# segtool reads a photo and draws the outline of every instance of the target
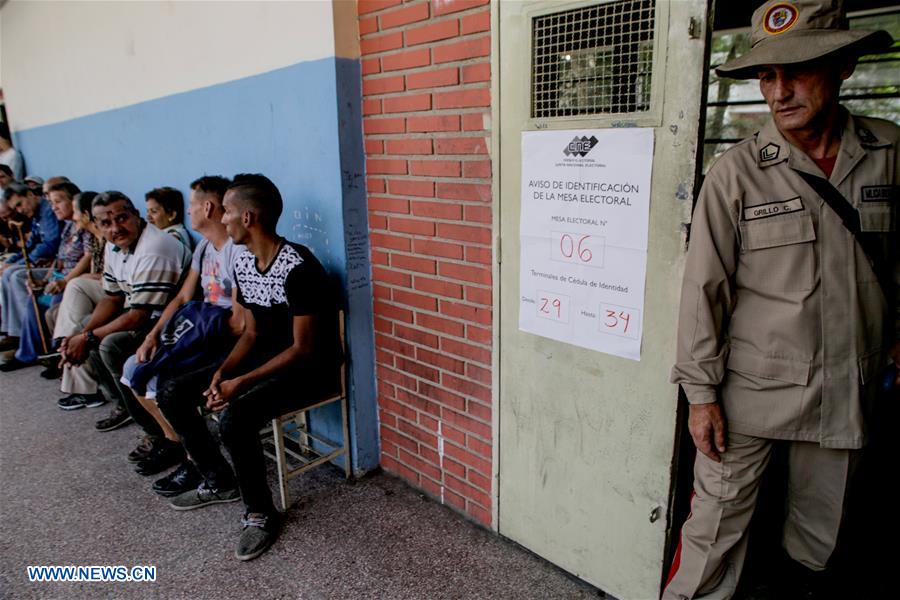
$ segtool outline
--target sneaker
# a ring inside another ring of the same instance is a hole
[[[0,365],[0,372],[10,372],[18,370],[29,367],[35,365],[35,363],[28,363],[21,361],[14,357],[12,359],[8,360]]]
[[[183,448],[180,443],[171,441],[161,437],[154,445],[147,457],[136,464],[135,471],[139,474],[144,476],[155,475],[172,467],[181,463],[185,458],[185,453]]]
[[[85,400],[85,396],[80,394],[71,394],[59,399],[57,402],[58,407],[64,410],[74,410],[84,408],[86,405]]]
[[[49,379],[51,380],[60,378],[62,371],[56,366],[48,366],[40,372],[40,376],[45,379]]]
[[[248,513],[240,520],[243,528],[235,554],[236,558],[243,561],[249,561],[263,554],[274,542],[280,530],[280,515],[276,514],[270,515],[259,513]]]
[[[108,417],[97,422],[95,426],[98,431],[105,432],[115,430],[132,422],[133,420],[131,416],[124,407],[117,405],[113,410]]]
[[[96,393],[92,394],[83,394],[84,402],[84,406],[88,408],[93,408],[98,407],[104,405],[107,401],[105,397],[100,393]]]
[[[174,497],[170,502],[170,506],[176,510],[183,511],[200,508],[204,506],[213,504],[234,502],[240,500],[240,492],[235,488],[218,490],[209,486],[204,482],[199,485],[195,490],[188,491]]]
[[[152,449],[157,438],[154,436],[145,435],[142,439],[138,446],[128,454],[127,459],[129,463],[138,463],[148,457]]]
[[[190,461],[184,461],[179,467],[166,476],[154,482],[152,486],[153,491],[163,497],[172,497],[190,491],[195,490],[202,481],[202,477],[194,466]]]

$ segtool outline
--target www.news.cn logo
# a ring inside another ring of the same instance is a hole
[[[567,156],[576,156],[585,157],[593,148],[598,142],[597,138],[594,135],[589,138],[585,136],[580,137],[576,136],[566,147],[562,152]]]

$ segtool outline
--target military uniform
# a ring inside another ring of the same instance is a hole
[[[867,256],[837,215],[798,173],[824,176],[814,161],[789,144],[771,121],[756,135],[731,148],[714,164],[702,187],[694,214],[681,301],[677,360],[671,380],[682,385],[692,405],[721,401],[728,431],[728,448],[719,464],[698,452],[692,509],[664,598],[730,597],[739,577],[747,540],[745,532],[754,508],[759,479],[769,460],[773,440],[793,440],[789,452],[789,504],[783,544],[793,558],[813,569],[823,569],[833,550],[842,514],[844,496],[855,453],[866,441],[865,416],[886,361],[886,352],[900,337],[900,320],[895,292],[884,291]],[[848,115],[845,111],[840,149],[829,180],[858,211],[862,233],[872,238],[887,258],[896,285],[900,276],[896,222],[900,179],[900,128],[890,122]]]

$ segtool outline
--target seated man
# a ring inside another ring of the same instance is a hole
[[[243,327],[243,319],[238,308],[231,314],[235,258],[246,249],[233,244],[221,222],[223,211],[222,200],[230,180],[217,176],[205,176],[193,182],[188,210],[193,228],[205,238],[195,248],[190,270],[179,292],[170,302],[135,354],[126,361],[121,381],[133,390],[138,400],[157,421],[165,435],[165,439],[147,438],[142,446],[129,456],[139,474],[152,475],[172,466],[172,456],[182,460],[184,454],[180,439],[160,412],[156,403],[158,379],[179,371],[209,369],[204,384],[222,362]],[[184,460],[179,468],[153,484],[153,490],[164,496],[172,496],[195,488],[200,481],[199,475],[188,460]],[[203,297],[203,304],[191,303],[198,295]]]
[[[49,200],[42,197],[23,184],[15,182],[9,185],[3,192],[9,208],[31,222],[31,233],[26,243],[27,254],[33,266],[43,266],[50,263],[56,257],[61,240],[62,224],[55,215]],[[23,253],[19,251],[10,256],[0,268],[2,275],[2,296],[0,296],[0,330],[8,335],[0,344],[0,349],[6,350],[18,347],[23,317],[21,310],[21,303],[15,302],[10,295],[10,290],[25,287],[26,273]],[[54,184],[62,181],[57,179]]]
[[[233,350],[215,373],[205,392],[199,377],[188,374],[167,381],[168,391],[158,395],[160,409],[175,429],[205,481],[198,488],[175,497],[171,504],[177,510],[188,510],[215,503],[237,501],[242,495],[245,506],[243,529],[235,555],[241,560],[251,560],[266,551],[276,537],[281,522],[269,489],[259,430],[267,420],[310,403],[338,387],[340,350],[337,328],[337,311],[329,280],[321,264],[306,247],[286,241],[276,233],[276,224],[282,209],[282,197],[272,181],[261,175],[237,175],[225,195],[223,222],[233,242],[245,244],[249,251],[239,255],[235,267],[237,299],[244,308],[245,327]],[[202,402],[201,393],[207,397],[206,408],[222,412],[220,420],[221,439],[231,455],[235,470],[233,474],[195,407]]]
[[[162,432],[156,422],[139,404],[128,389],[119,384],[123,363],[135,350],[178,286],[190,256],[182,244],[174,238],[147,224],[139,215],[128,197],[120,192],[110,191],[95,196],[92,205],[93,216],[106,240],[103,280],[104,297],[97,305],[81,332],[65,338],[59,347],[64,361],[75,365],[88,361],[104,395],[116,405],[111,415],[97,423],[97,430],[108,431],[123,426],[133,419],[151,436],[161,436]]]

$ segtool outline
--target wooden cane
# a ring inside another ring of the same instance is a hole
[[[42,321],[42,317],[35,292],[35,285],[32,276],[31,267],[27,250],[27,243],[22,228],[22,224],[11,220],[10,224],[17,230],[20,241],[23,254],[27,284],[29,288],[32,306],[34,311],[39,332],[43,354],[49,354],[49,347],[46,338]]]

